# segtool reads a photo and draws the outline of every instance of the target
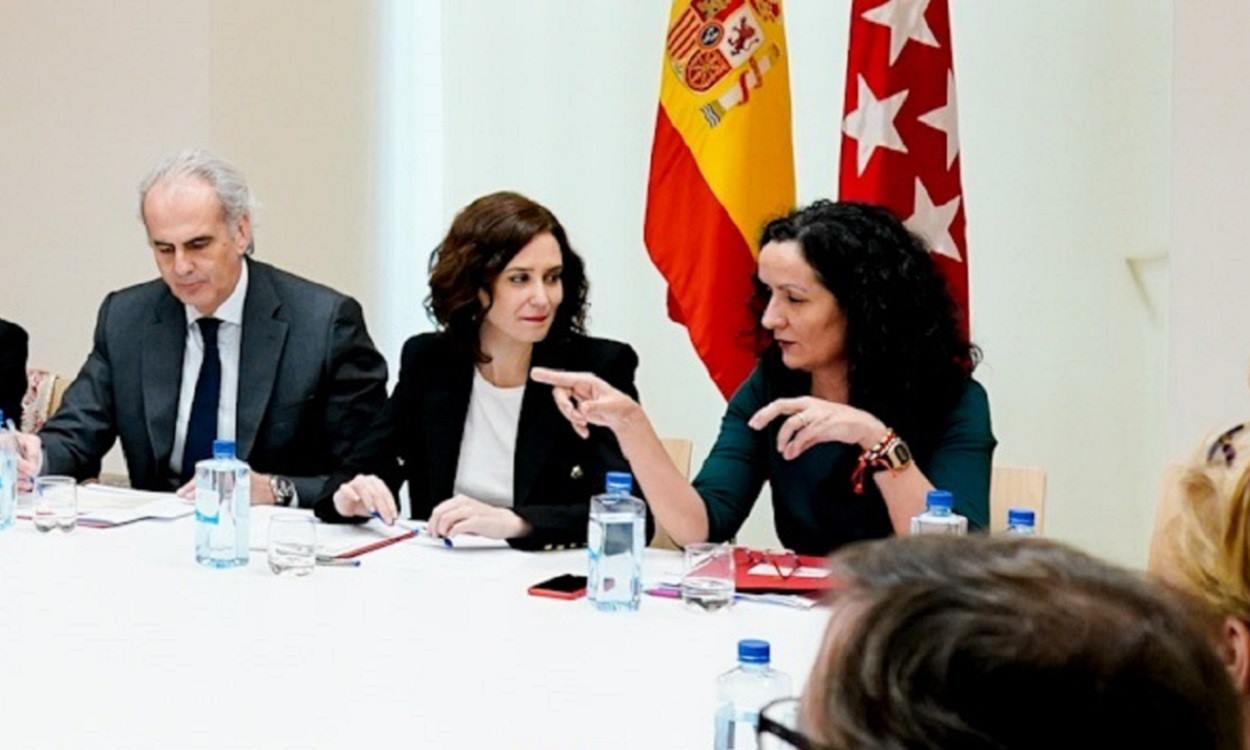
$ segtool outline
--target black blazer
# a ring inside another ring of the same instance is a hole
[[[386,405],[344,466],[346,471],[330,484],[336,487],[356,474],[373,474],[382,478],[395,494],[407,480],[414,519],[427,519],[435,506],[452,496],[475,367],[472,357],[457,348],[446,334],[430,333],[409,338],[403,349],[399,380]],[[610,430],[592,426],[589,440],[579,437],[555,406],[550,386],[529,381],[523,398],[515,452],[513,511],[533,527],[530,535],[508,541],[518,549],[540,549],[585,543],[590,497],[603,491],[606,471],[630,471]],[[637,395],[633,380],[639,358],[628,344],[576,335],[561,343],[543,342],[535,346],[532,365],[593,372],[635,399]],[[330,522],[360,521],[340,516],[329,496],[316,505],[317,517]]]
[[[248,258],[249,283],[244,304],[239,366],[236,426],[236,454],[258,472],[291,477],[303,506],[310,507],[325,493],[329,476],[385,401],[387,366],[368,336],[360,306],[347,295]],[[109,294],[101,305],[91,353],[56,413],[41,430],[48,473],[73,475],[81,479],[96,475],[104,455],[119,436],[133,487],[167,492],[177,484],[169,469],[177,416],[187,325],[184,306],[159,279]]]
[[[0,408],[3,412],[6,420],[11,420],[20,431],[22,414],[21,402],[27,387],[26,371],[28,351],[28,337],[26,331],[15,324],[0,319]]]

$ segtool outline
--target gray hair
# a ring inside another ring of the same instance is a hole
[[[201,179],[213,188],[223,208],[230,231],[234,233],[239,221],[245,217],[252,218],[256,203],[243,175],[234,165],[202,149],[187,149],[165,159],[152,170],[141,182],[139,188],[139,218],[146,223],[143,206],[147,196],[153,187],[168,179],[183,177],[195,177]],[[254,235],[246,251],[250,256],[254,251]]]

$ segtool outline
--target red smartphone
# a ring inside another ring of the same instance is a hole
[[[548,597],[567,600],[578,599],[586,594],[587,580],[586,576],[563,574],[531,586],[528,590],[529,595]]]

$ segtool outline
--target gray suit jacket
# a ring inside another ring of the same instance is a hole
[[[240,353],[236,430],[237,454],[256,471],[289,476],[296,484],[301,506],[311,507],[326,493],[326,481],[386,400],[387,365],[368,336],[360,306],[350,297],[249,258],[249,285],[244,305]],[[81,479],[99,474],[100,460],[120,436],[132,487],[165,491],[175,487],[177,479],[169,470],[181,382],[186,329],[185,308],[159,279],[108,294],[101,305],[91,353],[59,409],[40,432],[46,451],[46,474],[70,474]]]

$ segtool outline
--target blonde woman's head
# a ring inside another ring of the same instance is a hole
[[[1176,507],[1164,533],[1164,543],[1170,547],[1159,572],[1166,579],[1204,600],[1220,614],[1250,622],[1250,465],[1250,424],[1242,423],[1209,437],[1182,471],[1174,489]]]

